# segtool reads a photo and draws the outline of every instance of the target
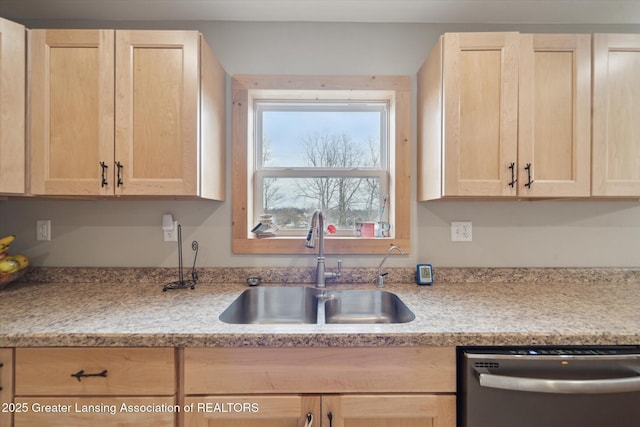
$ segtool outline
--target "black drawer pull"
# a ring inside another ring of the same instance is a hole
[[[71,374],[71,376],[76,378],[80,382],[82,377],[107,377],[107,370],[103,370],[102,372],[93,374],[85,374],[84,370],[81,370],[74,374]]]

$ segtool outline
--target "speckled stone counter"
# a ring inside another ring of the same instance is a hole
[[[114,284],[104,275],[101,280],[48,282],[44,280],[14,285],[0,292],[0,347],[27,346],[204,346],[240,347],[347,346],[418,346],[555,344],[559,345],[640,344],[640,282],[635,271],[623,270],[609,275],[602,271],[584,276],[553,276],[544,281],[524,279],[530,275],[524,272],[521,279],[462,282],[438,282],[431,286],[419,286],[414,283],[388,281],[386,290],[396,293],[416,315],[416,320],[403,324],[349,325],[234,325],[221,322],[217,317],[247,287],[244,283],[203,281],[194,289],[162,292],[163,281],[122,281]],[[328,289],[375,289],[373,283],[327,284]],[[396,272],[396,276],[403,277],[409,272]],[[308,285],[291,283],[286,286]],[[260,286],[274,286],[269,282]]]

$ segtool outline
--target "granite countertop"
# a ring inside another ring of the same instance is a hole
[[[86,283],[53,282],[16,284],[0,292],[0,347],[27,346],[216,346],[224,347],[405,346],[502,345],[525,345],[544,344],[569,345],[640,344],[640,282],[633,280],[574,280],[541,283],[537,281],[447,282],[436,283],[431,286],[419,286],[414,283],[387,283],[385,290],[396,293],[416,315],[416,320],[404,324],[352,325],[234,325],[221,322],[217,317],[247,286],[241,283],[199,283],[197,288],[162,292],[162,282]],[[376,289],[373,284],[327,284],[327,289]]]

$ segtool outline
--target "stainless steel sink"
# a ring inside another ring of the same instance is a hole
[[[326,301],[325,308],[325,323],[346,323],[350,324],[357,323],[363,324],[382,323],[406,323],[415,319],[415,315],[397,295],[386,291],[378,290],[348,290],[334,292],[334,297]]]
[[[315,294],[316,289],[303,287],[258,287],[246,290],[219,316],[220,320],[226,323],[239,324],[281,324],[304,323],[317,323],[317,302]]]
[[[291,324],[295,323],[308,324],[341,324],[404,323],[412,321],[416,316],[396,294],[380,290],[338,290],[334,291],[307,287],[259,287],[245,290],[218,318],[225,323],[238,324]]]

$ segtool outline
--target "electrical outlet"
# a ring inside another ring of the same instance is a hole
[[[451,241],[458,242],[472,242],[472,222],[469,221],[465,222],[456,221],[451,223]]]
[[[40,241],[51,241],[51,220],[38,220],[36,224],[36,239]]]
[[[167,242],[177,242],[177,221],[173,221],[173,229],[168,231],[163,231],[164,237],[164,241]]]

